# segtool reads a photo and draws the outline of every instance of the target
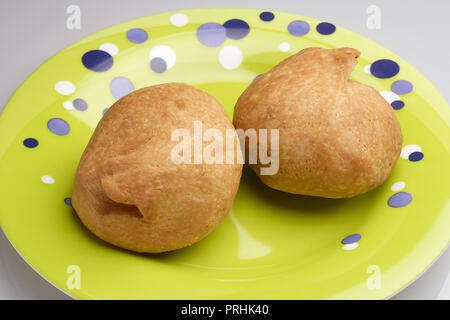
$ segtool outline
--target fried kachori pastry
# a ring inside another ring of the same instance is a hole
[[[234,124],[237,129],[279,129],[279,171],[272,175],[260,175],[260,169],[265,166],[259,162],[251,165],[262,181],[270,187],[291,193],[332,198],[344,198],[359,195],[375,188],[384,182],[393,169],[400,154],[402,143],[402,135],[400,126],[394,111],[377,90],[369,86],[349,79],[360,54],[357,50],[350,48],[331,49],[307,48],[288,58],[255,80],[238,99],[234,112]]]
[[[241,177],[242,165],[237,162],[230,164],[174,163],[172,153],[177,142],[172,139],[172,132],[181,128],[192,130],[194,121],[201,121],[203,129],[214,128],[223,133],[229,129],[235,134],[233,126],[224,109],[214,97],[189,85],[178,83],[170,83],[140,89],[118,100],[106,113],[98,125],[81,159],[76,173],[72,198],[73,206],[84,225],[101,239],[120,247],[139,252],[163,252],[186,247],[202,239],[218,226],[231,209]]]

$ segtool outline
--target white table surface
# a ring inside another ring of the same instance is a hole
[[[448,40],[450,4],[449,0],[339,0],[316,0],[312,1],[272,0],[245,1],[239,0],[166,0],[162,1],[150,0],[38,0],[0,1],[0,38],[2,42],[0,57],[2,84],[0,88],[0,112],[14,91],[37,66],[66,46],[92,33],[114,24],[142,16],[167,11],[195,8],[214,7],[248,7],[291,12],[332,22],[368,37],[396,53],[418,69],[428,78],[448,101],[450,97],[449,83],[450,61],[448,55],[450,44]],[[44,280],[22,260],[0,230],[0,299],[69,299],[69,297]],[[450,299],[450,249],[448,248],[440,258],[417,280],[404,290],[393,297],[393,299]],[[67,30],[66,25],[66,8],[74,3],[81,8],[81,30]],[[366,10],[369,5],[378,5],[381,10],[381,30],[369,30],[366,25]]]

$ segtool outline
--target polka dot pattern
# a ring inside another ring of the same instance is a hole
[[[401,158],[406,159],[408,160],[410,155],[413,153],[418,152],[422,152],[422,148],[420,146],[413,144],[409,145],[405,145],[407,146],[403,147],[400,155]]]
[[[64,203],[69,206],[72,207],[72,199],[68,197],[67,196],[64,200]]]
[[[345,244],[342,248],[347,251],[353,250],[359,247],[359,246],[358,242],[353,242],[355,243]]]
[[[395,183],[391,186],[391,190],[394,191],[399,191],[405,188],[406,184],[405,182],[401,181]]]
[[[160,73],[164,72],[169,69],[173,67],[176,61],[176,55],[173,49],[166,45],[160,45],[153,47],[150,51],[149,55],[150,61],[150,65],[153,71]]]
[[[219,54],[219,59],[220,63],[224,68],[229,70],[233,70],[237,68],[241,65],[243,59],[243,55],[241,50],[238,47],[234,46],[226,46],[221,49],[221,50]]]
[[[73,103],[70,101],[66,101],[63,103],[63,107],[67,110],[70,110],[74,109]]]
[[[49,130],[53,133],[57,135],[63,136],[67,135],[70,131],[70,127],[68,123],[64,120],[60,118],[52,118],[47,122],[47,126]]]
[[[250,27],[247,22],[244,21],[240,19],[233,19],[226,21],[223,26],[226,30],[226,35],[228,38],[238,40],[236,39],[241,39],[247,36],[250,30]]]
[[[148,33],[144,30],[139,28],[135,28],[130,30],[129,30],[126,35],[127,39],[131,42],[138,44],[143,43],[148,40]]]
[[[88,109],[88,105],[86,101],[82,99],[78,98],[73,101],[72,104],[74,108],[80,111],[86,111]]]
[[[394,61],[387,59],[380,59],[382,60],[378,60],[371,64],[370,71],[372,75],[378,78],[384,79],[391,78],[398,74],[400,69],[399,65]]]
[[[133,83],[128,79],[124,77],[116,77],[111,81],[110,86],[110,90],[113,96],[117,99],[119,99],[135,90]]]
[[[413,89],[413,84],[410,82],[406,80],[398,80],[393,83],[391,87],[391,90],[397,94],[402,95],[410,93]]]
[[[275,16],[272,12],[268,11],[261,12],[259,16],[262,21],[269,22],[273,20],[274,20]]]
[[[74,93],[76,89],[75,85],[72,82],[64,80],[56,83],[54,87],[56,91],[62,95],[70,95]]]
[[[39,144],[38,140],[37,140],[33,138],[28,138],[24,140],[23,143],[24,146],[31,149],[36,148]]]
[[[118,47],[114,44],[110,43],[103,43],[99,48],[99,50],[106,52],[112,56],[115,56],[119,51]]]
[[[297,20],[292,22],[288,25],[288,31],[291,35],[298,36],[303,36],[309,33],[310,29],[310,25],[306,22],[301,20]]]
[[[422,160],[424,158],[424,154],[421,152],[417,151],[412,153],[408,156],[408,160],[413,161],[411,162],[416,162]]]
[[[344,244],[350,244],[356,242],[357,242],[363,237],[359,234],[353,234],[348,236],[341,241],[343,245]]]
[[[281,44],[280,42],[279,48],[281,52],[286,52],[290,50],[291,48],[290,44],[287,42],[282,42]]]
[[[226,29],[221,25],[217,23],[205,23],[198,28],[196,34],[199,41],[204,45],[208,47],[216,47],[221,45],[225,41],[227,36],[226,33]]]
[[[182,27],[188,24],[189,20],[188,16],[182,13],[176,13],[171,16],[170,19],[171,24],[178,27]]]
[[[390,197],[388,201],[388,205],[391,207],[396,208],[407,206],[413,199],[412,195],[410,193],[406,192],[398,192]]]
[[[159,73],[163,73],[166,71],[167,67],[165,60],[159,57],[157,57],[152,59],[151,58],[150,65],[151,68],[154,72]]]
[[[107,52],[102,50],[92,50],[85,53],[82,58],[82,62],[85,67],[90,70],[96,72],[104,72],[109,70],[113,65],[113,59],[111,55]]]
[[[405,105],[406,104],[402,101],[400,100],[396,100],[391,102],[391,105],[394,110],[398,110],[402,109]]]
[[[328,35],[333,34],[336,30],[336,29],[335,25],[332,24],[327,22],[323,22],[319,24],[316,27],[317,32],[323,35]]]
[[[46,184],[53,184],[55,182],[54,178],[48,175],[45,175],[41,177],[41,181]]]

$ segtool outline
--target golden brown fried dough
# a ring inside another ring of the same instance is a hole
[[[307,48],[288,58],[254,81],[239,98],[234,111],[234,124],[237,129],[279,129],[279,172],[274,175],[260,175],[261,180],[272,188],[296,194],[310,195],[331,198],[344,198],[362,194],[382,184],[392,171],[401,151],[402,135],[399,123],[392,108],[374,88],[348,79],[353,70],[361,53],[351,48],[344,48],[329,50],[318,48]],[[261,164],[251,165],[259,176]]]
[[[72,198],[74,207],[83,224],[101,239],[120,247],[139,252],[162,252],[186,247],[200,240],[210,233],[226,216],[230,210],[239,185],[242,168],[242,164],[175,164],[171,157],[171,150],[178,142],[172,141],[171,136],[174,129],[184,128],[192,131],[194,121],[202,121],[203,129],[214,128],[220,130],[224,135],[226,129],[234,129],[223,107],[210,95],[186,84],[172,83],[143,88],[124,97],[114,104],[99,123],[80,161],[76,174]]]

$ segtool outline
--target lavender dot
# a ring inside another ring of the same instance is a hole
[[[72,207],[72,199],[68,197],[64,199],[64,203],[67,205]]]
[[[86,101],[78,98],[73,101],[73,104],[74,108],[80,111],[86,111],[88,109],[88,105]]]
[[[199,41],[204,45],[210,47],[216,47],[222,44],[226,39],[226,29],[221,25],[217,23],[205,23],[198,28],[196,34]]]
[[[399,110],[403,108],[405,104],[403,101],[399,100],[396,100],[392,102],[391,105],[394,110]]]
[[[291,35],[298,36],[303,36],[307,34],[310,30],[310,27],[308,23],[304,21],[298,20],[291,22],[288,26],[288,31]]]
[[[66,121],[60,118],[52,118],[47,122],[47,126],[50,131],[57,135],[61,135],[62,136],[67,135],[70,131],[70,127]]]
[[[113,96],[117,99],[119,99],[128,94],[134,91],[134,86],[132,82],[128,79],[124,77],[116,77],[111,81],[110,86],[110,90]]]
[[[163,58],[157,57],[150,60],[150,66],[153,71],[157,73],[163,73],[165,72],[167,68],[167,64],[165,60]]]
[[[329,35],[335,32],[336,30],[335,24],[334,26],[333,24],[326,22],[322,22],[316,26],[316,30],[319,31],[317,32],[323,35]]]
[[[362,238],[361,234],[353,234],[348,236],[341,241],[342,244],[349,244],[357,242]]]
[[[413,89],[413,84],[410,82],[406,80],[397,80],[399,81],[395,81],[391,86],[391,90],[395,93],[401,95],[407,94],[411,92]]]
[[[388,205],[395,208],[402,207],[406,206],[407,205],[411,202],[413,198],[411,194],[407,192],[400,192],[391,196],[388,201]]]
[[[273,20],[275,16],[274,15],[273,13],[268,11],[265,11],[261,13],[260,16],[259,16],[262,21],[269,22]]]
[[[424,154],[422,152],[416,151],[417,152],[413,152],[408,156],[408,160],[413,161],[411,162],[416,162],[422,160],[424,158]]]
[[[84,66],[88,69],[92,71],[99,72],[104,72],[108,70],[112,67],[113,63],[113,58],[108,52],[100,50],[93,50],[85,53],[82,57],[82,62]]]
[[[24,146],[28,148],[35,148],[37,147],[39,143],[36,139],[32,138],[28,138],[23,141]]]
[[[148,33],[144,30],[139,28],[135,28],[130,30],[129,30],[126,35],[128,40],[134,43],[141,43],[145,42],[148,38]]]
[[[384,79],[393,77],[398,74],[398,73],[400,69],[399,65],[394,61],[387,59],[380,59],[382,60],[378,60],[371,64],[370,69],[371,74],[376,77],[379,78]]]
[[[110,108],[106,108],[102,110],[102,115],[106,115],[105,114],[108,110]]]
[[[233,19],[226,21],[223,26],[225,27],[226,31],[226,35],[228,38],[238,40],[236,39],[241,39],[247,36],[250,30],[248,23],[240,19]]]

